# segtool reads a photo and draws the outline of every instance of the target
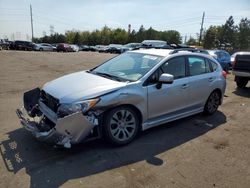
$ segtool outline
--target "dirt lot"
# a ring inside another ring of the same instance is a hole
[[[215,115],[208,117],[197,115],[154,128],[143,133],[134,142],[127,146],[118,148],[112,147],[100,140],[76,146],[69,150],[59,150],[37,141],[21,127],[15,113],[15,109],[22,105],[22,95],[24,91],[42,85],[48,81],[65,74],[92,67],[106,59],[111,58],[111,54],[100,54],[93,52],[65,53],[32,52],[0,51],[0,149],[1,153],[0,162],[0,187],[71,187],[103,187],[108,188],[139,187],[147,187],[151,188],[162,187],[232,187],[249,188],[250,182],[250,85],[244,90],[237,89],[231,74],[227,80],[227,88],[223,104]]]

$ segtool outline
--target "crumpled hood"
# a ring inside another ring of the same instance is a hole
[[[112,80],[96,75],[89,73],[85,71],[80,71],[82,72],[78,72],[67,75],[56,79],[45,84],[43,88],[44,91],[54,97],[60,100],[60,103],[69,103],[76,102],[82,100],[93,98],[97,97],[106,93],[119,89],[127,84],[126,82],[120,82]]]

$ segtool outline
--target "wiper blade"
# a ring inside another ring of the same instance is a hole
[[[111,75],[107,73],[97,72],[92,72],[95,74],[108,78],[119,81],[124,81],[126,80],[119,77],[112,75]]]

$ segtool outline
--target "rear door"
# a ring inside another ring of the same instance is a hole
[[[43,49],[46,51],[50,51],[50,46],[47,44],[43,44]]]
[[[191,56],[187,56],[188,67],[189,73],[189,93],[188,106],[193,109],[203,108],[207,99],[210,94],[212,90],[212,86],[215,80],[216,80],[216,76],[215,73],[212,73],[210,67],[209,63],[205,58],[197,56],[193,56],[189,55]]]

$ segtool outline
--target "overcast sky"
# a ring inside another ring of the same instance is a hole
[[[82,31],[99,29],[106,25],[111,28],[115,28],[119,27],[127,30],[129,23],[137,31],[142,24],[146,28],[152,27],[157,30],[176,30],[180,32],[182,36],[195,36],[199,32],[203,10],[205,13],[204,27],[207,28],[211,25],[219,25],[224,24],[227,18],[232,15],[237,25],[242,17],[250,19],[250,0],[208,0],[204,1],[200,0],[0,0],[0,38],[7,37],[12,40],[22,39],[26,40],[31,38],[30,14],[30,4],[32,4],[34,25],[34,37],[40,37],[44,34],[50,35],[50,25],[54,26],[54,32],[63,33],[67,30],[73,29]]]

